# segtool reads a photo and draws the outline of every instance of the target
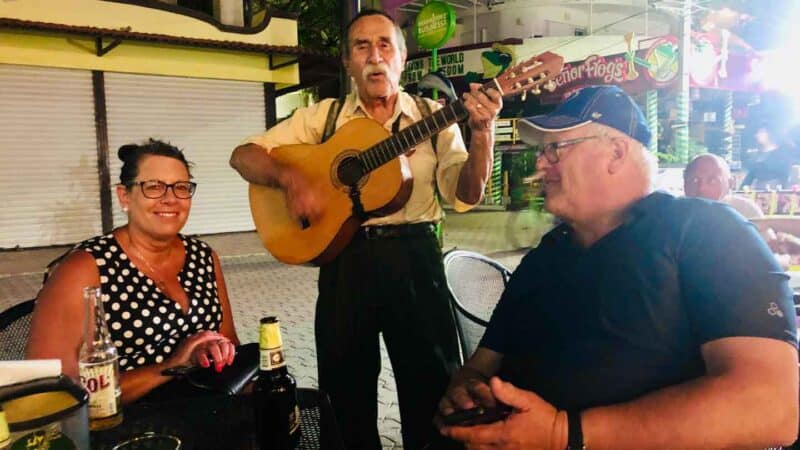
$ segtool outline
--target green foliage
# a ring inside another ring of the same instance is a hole
[[[669,152],[658,152],[656,153],[659,162],[669,164],[677,164],[682,162],[680,156],[673,153]]]
[[[533,148],[522,152],[511,154],[511,163],[509,169],[509,181],[510,185],[514,186],[523,185],[523,179],[530,176],[535,172],[536,162],[536,152]]]
[[[333,56],[338,55],[341,36],[341,19],[342,11],[339,2],[328,0],[266,0],[267,6],[273,10],[298,14],[298,37],[300,46],[321,51]]]

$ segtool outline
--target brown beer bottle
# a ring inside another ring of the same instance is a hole
[[[79,373],[81,383],[89,393],[89,426],[92,431],[108,429],[120,424],[123,419],[121,404],[121,395],[118,353],[111,339],[106,323],[100,288],[96,287],[85,287],[84,293],[87,309],[85,324],[84,340],[79,353]]]
[[[263,450],[285,450],[297,448],[300,440],[300,414],[296,394],[296,381],[287,369],[283,351],[279,323],[276,317],[271,316],[260,319],[259,345],[260,349],[260,368],[253,392],[255,404],[256,429],[259,447]]]

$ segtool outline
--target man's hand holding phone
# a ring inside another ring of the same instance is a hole
[[[441,433],[448,438],[463,442],[467,448],[491,448],[501,450],[560,450],[566,448],[568,434],[566,412],[558,410],[534,392],[521,389],[501,380],[497,377],[493,377],[488,384],[484,382],[473,385],[472,389],[481,392],[484,387],[488,387],[493,405],[485,408],[480,404],[465,408],[459,408],[454,412],[440,410],[439,424]],[[440,407],[463,403],[452,403],[449,396],[440,403]],[[456,386],[454,382],[448,390],[448,394],[454,393]],[[451,422],[461,421],[456,425],[447,425],[444,421]],[[460,393],[469,392],[470,387]],[[478,400],[468,400],[473,403]]]
[[[453,380],[439,404],[439,412],[434,421],[440,429],[449,426],[468,426],[489,423],[504,419],[511,413],[513,409],[497,401],[485,378],[477,372],[462,369],[461,376]]]
[[[441,417],[441,421],[444,426],[468,426],[491,423],[505,419],[513,412],[513,408],[505,404],[497,403],[495,407],[487,407],[479,406],[464,410],[455,411],[447,415]]]

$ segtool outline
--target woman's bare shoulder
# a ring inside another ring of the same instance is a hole
[[[38,301],[55,299],[64,297],[62,294],[69,291],[75,292],[81,290],[86,286],[98,285],[100,281],[99,272],[95,260],[92,255],[80,249],[74,249],[54,265],[49,268],[49,274],[46,282],[38,296]]]

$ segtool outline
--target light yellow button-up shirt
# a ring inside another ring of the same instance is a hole
[[[408,158],[413,177],[413,188],[410,198],[404,207],[391,215],[368,220],[364,225],[380,225],[439,221],[442,216],[442,210],[435,196],[434,182],[438,182],[439,192],[445,201],[454,205],[455,211],[464,212],[474,207],[457,199],[455,194],[461,169],[468,157],[464,142],[456,123],[438,133],[437,149],[435,153],[429,139],[418,144]],[[335,99],[326,99],[312,106],[296,110],[293,115],[260,135],[248,138],[245,142],[259,145],[268,151],[275,147],[292,144],[316,144],[320,142],[329,110]],[[400,91],[393,116],[383,124],[384,128],[391,132],[392,125],[400,115],[400,130],[422,119],[422,112],[417,109],[416,103],[410,95]],[[347,96],[336,123],[337,129],[350,120],[369,116],[355,92]],[[425,99],[434,111],[442,107],[438,103]]]

